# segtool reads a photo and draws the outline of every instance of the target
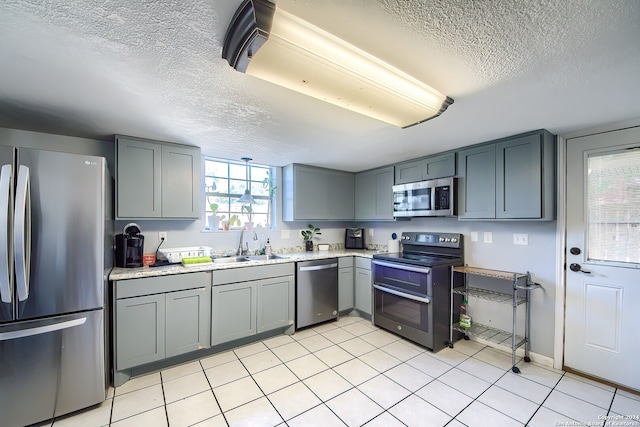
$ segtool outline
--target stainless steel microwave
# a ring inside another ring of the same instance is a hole
[[[409,217],[432,216],[452,217],[457,215],[457,179],[452,177],[438,179],[397,185],[393,186],[394,208],[394,217]]]

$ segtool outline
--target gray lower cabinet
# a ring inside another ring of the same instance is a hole
[[[283,221],[310,220],[353,220],[355,215],[354,192],[355,181],[353,173],[298,164],[293,164],[283,167]]]
[[[118,370],[129,368],[160,360],[165,358],[165,294],[158,294],[124,299],[116,301],[116,366]]]
[[[355,307],[354,300],[354,257],[340,257],[338,260],[338,297],[339,313],[345,313],[350,311]]]
[[[200,175],[201,169],[200,148],[149,140],[126,136],[116,135],[116,219],[154,219],[158,218],[197,219],[200,215],[200,200],[201,196]]]
[[[214,271],[213,278],[212,297],[211,342],[216,345],[251,336],[256,334],[281,328],[293,328],[295,315],[295,288],[294,263],[284,263],[272,265],[251,267]]]
[[[400,163],[395,165],[395,185],[408,183],[453,176],[456,174],[456,154],[452,152]]]
[[[372,311],[372,295],[371,272],[371,259],[362,257],[355,257],[355,308],[364,314],[371,315]]]
[[[358,173],[355,176],[355,220],[394,220],[393,211],[393,196],[394,174],[394,167],[391,166]]]
[[[212,329],[211,342],[214,345],[254,335],[256,331],[257,281],[214,286],[212,292]]]
[[[458,152],[459,191],[458,204],[458,219],[539,220],[555,220],[555,137],[547,131],[541,130],[498,140],[493,142],[478,145]]]
[[[165,294],[165,320],[166,324],[165,331],[165,339],[166,357],[170,357],[204,348],[209,347],[210,325],[210,293],[207,287],[173,292]]]
[[[188,274],[115,281],[115,311],[114,322],[115,366],[117,372],[199,349],[210,347],[210,328],[211,272],[198,272]]]

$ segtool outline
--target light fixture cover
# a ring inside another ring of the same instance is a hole
[[[237,11],[228,28],[223,46],[222,57],[237,70],[333,104],[403,128],[420,123],[440,115],[454,101],[424,83],[337,37],[277,7],[268,0],[245,0]]]

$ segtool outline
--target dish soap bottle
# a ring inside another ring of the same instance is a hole
[[[467,314],[468,302],[465,295],[461,305],[460,316],[460,321],[459,323],[461,327],[466,328],[470,328],[471,326],[471,317]]]
[[[265,252],[266,256],[271,256],[272,254],[272,249],[269,238],[267,241],[265,247]]]

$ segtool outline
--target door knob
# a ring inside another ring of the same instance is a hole
[[[575,263],[571,263],[569,267],[571,271],[576,272],[581,272],[587,274],[591,274],[591,272],[586,270],[583,270],[580,264]]]

